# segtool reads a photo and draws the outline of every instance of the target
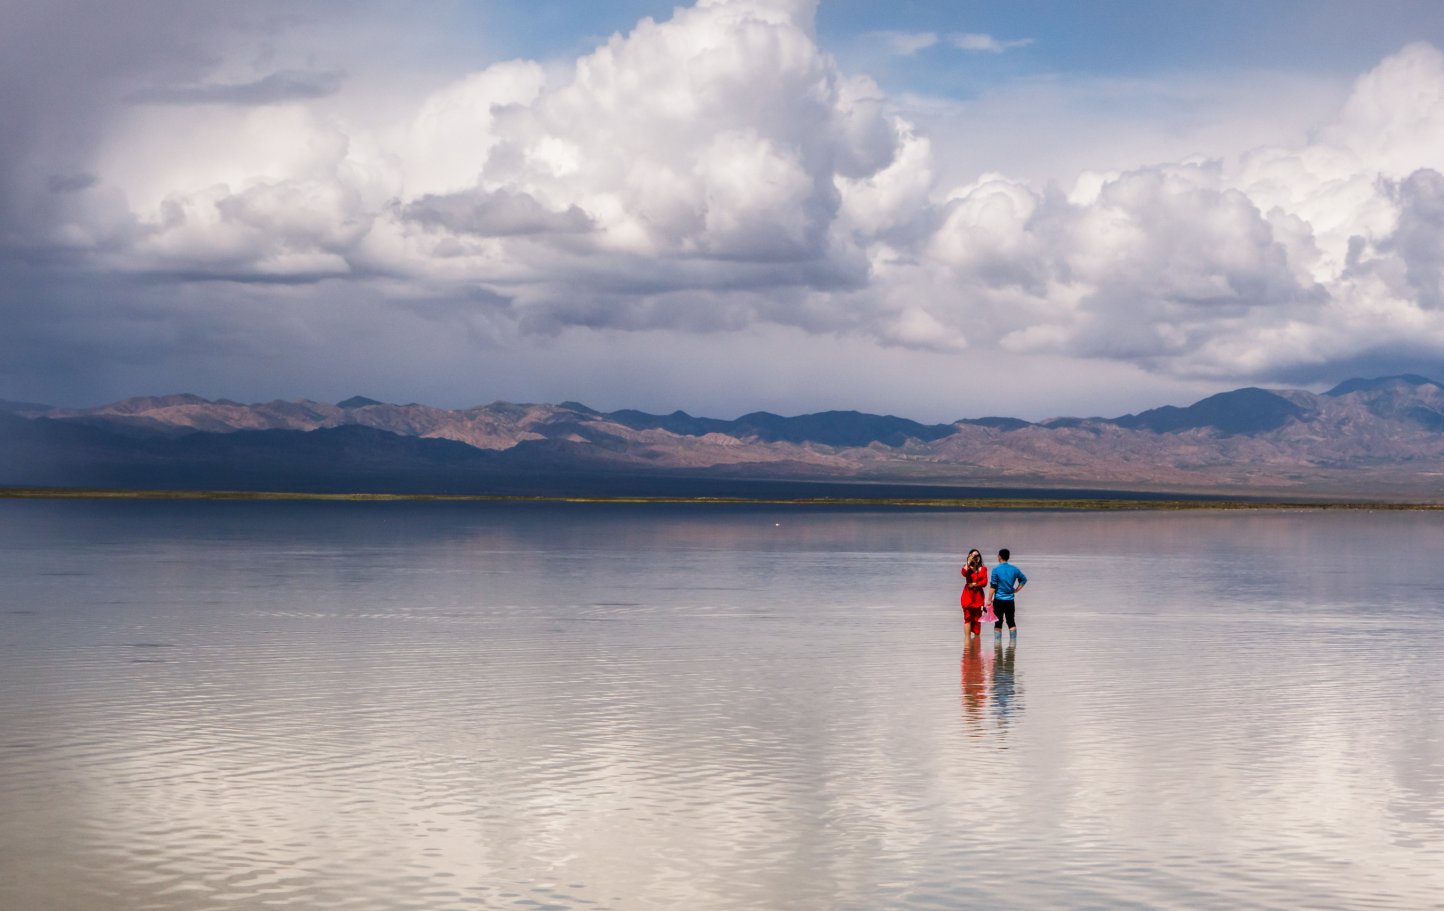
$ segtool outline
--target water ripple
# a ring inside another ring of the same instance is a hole
[[[369,908],[862,909],[891,908],[1440,908],[1444,886],[1444,615],[1439,602],[1444,518],[1403,515],[1131,516],[790,512],[784,538],[767,510],[714,511],[317,508],[184,504],[174,509],[0,504],[0,567],[8,586],[0,627],[0,863],[0,908]],[[957,555],[987,541],[1010,542],[1030,576],[1016,641],[964,643],[956,600]]]

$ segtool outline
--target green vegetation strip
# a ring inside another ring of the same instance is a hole
[[[0,488],[0,498],[21,499],[209,500],[421,501],[574,503],[814,505],[829,506],[898,506],[1004,510],[1357,510],[1444,510],[1444,504],[1432,503],[1328,502],[1270,502],[1236,501],[1017,498],[809,498],[640,497],[487,496],[481,495],[275,492],[42,488]]]

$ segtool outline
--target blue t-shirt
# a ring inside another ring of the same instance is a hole
[[[995,590],[995,599],[1006,600],[1014,600],[1017,584],[1028,582],[1026,576],[1019,570],[1008,563],[1001,563],[992,570],[990,584]]]

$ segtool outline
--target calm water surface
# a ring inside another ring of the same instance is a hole
[[[0,909],[494,908],[735,909],[1019,908],[1444,908],[1444,515],[1391,513],[1088,514],[385,503],[0,503]],[[957,605],[961,554],[1009,546],[1031,582],[1019,600],[1019,641],[967,646]]]

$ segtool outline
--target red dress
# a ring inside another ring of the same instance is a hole
[[[972,569],[966,566],[962,570],[966,585],[978,585],[976,590],[965,587],[961,596],[961,605],[965,613],[965,620],[969,629],[975,633],[979,631],[979,623],[985,603],[985,593],[988,581],[988,571],[985,565]]]

